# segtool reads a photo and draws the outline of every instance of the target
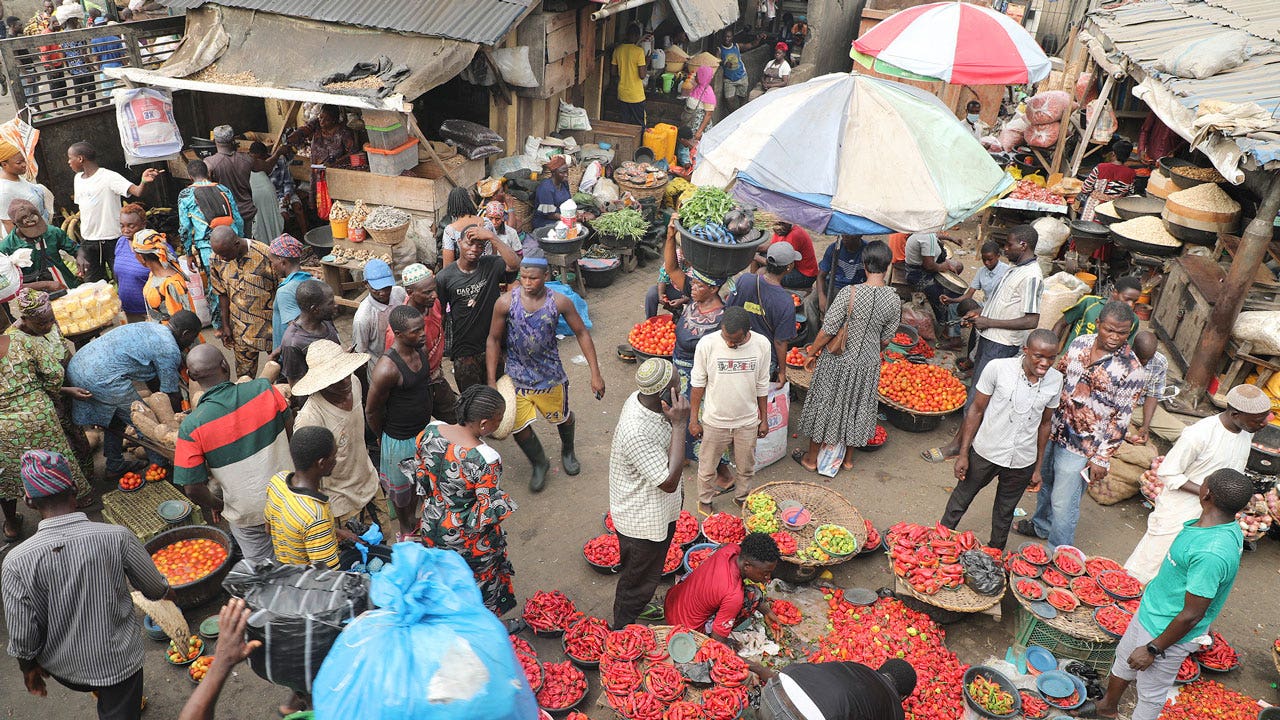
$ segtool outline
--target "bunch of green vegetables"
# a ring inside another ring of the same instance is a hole
[[[597,233],[621,239],[630,239],[639,240],[644,236],[649,227],[649,223],[645,221],[641,213],[633,209],[625,208],[603,214],[591,222],[592,227]]]
[[[708,224],[722,224],[726,215],[735,209],[735,204],[731,197],[721,189],[709,186],[699,186],[688,199],[684,200],[680,207],[680,224],[686,228],[692,228]]]

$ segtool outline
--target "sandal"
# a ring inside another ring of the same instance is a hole
[[[638,619],[651,622],[662,622],[665,618],[665,614],[664,607],[660,604],[650,601],[638,616]]]
[[[814,472],[818,471],[816,465],[810,469],[803,461],[803,458],[805,454],[805,450],[801,448],[796,448],[790,455],[792,460],[794,461],[807,471]]]
[[[736,483],[728,486],[721,486],[717,484],[715,486],[716,489],[713,497],[718,497],[729,493],[733,491],[736,487]]]
[[[949,458],[943,454],[940,448],[934,447],[921,452],[920,455],[925,461],[936,464],[944,462]]]

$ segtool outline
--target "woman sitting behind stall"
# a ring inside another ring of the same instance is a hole
[[[483,220],[478,214],[478,208],[469,188],[465,186],[457,186],[452,189],[448,195],[446,208],[450,222],[444,227],[441,244],[442,267],[447,267],[457,259],[460,238],[468,227],[482,224]],[[492,254],[493,250],[486,243],[485,254]]]
[[[322,105],[316,118],[296,130],[288,136],[287,142],[296,147],[305,140],[308,141],[308,153],[310,164],[332,166],[341,160],[344,165],[356,150],[355,137],[351,130],[343,123],[340,109],[333,105]]]
[[[456,406],[457,426],[434,421],[418,436],[414,476],[423,499],[420,531],[425,545],[459,552],[472,570],[486,606],[497,615],[505,614],[516,605],[511,578],[514,570],[507,556],[507,538],[500,524],[518,507],[500,487],[502,465],[499,453],[483,440],[501,425],[506,403],[498,391],[486,385],[473,385],[462,392]]]
[[[82,280],[63,261],[63,252],[75,256],[77,268],[82,275],[88,272],[88,262],[79,245],[72,240],[61,229],[51,225],[41,216],[37,207],[29,201],[15,198],[9,203],[8,212],[15,227],[0,242],[0,254],[11,255],[19,250],[28,249],[32,250],[31,265],[21,268],[23,287],[49,292],[77,287]]]
[[[565,202],[571,199],[572,195],[568,183],[568,163],[563,155],[553,155],[545,166],[544,177],[536,188],[533,197],[534,212],[532,218],[532,226],[534,230],[554,224],[561,219],[559,208]]]
[[[167,325],[175,312],[184,311],[196,312],[189,292],[186,278],[177,265],[172,251],[167,242],[165,235],[149,229],[138,233],[134,236],[131,247],[137,261],[148,270],[148,277],[143,288],[143,295],[149,320]]]
[[[808,452],[796,449],[792,457],[807,470],[816,471],[818,451],[821,445],[845,446],[843,469],[851,469],[855,449],[866,445],[875,433],[879,397],[880,353],[896,331],[901,319],[901,300],[892,288],[886,287],[885,276],[893,254],[882,241],[864,245],[862,255],[867,278],[865,283],[843,288],[830,304],[821,329],[813,344],[802,350],[810,359],[844,328],[846,337],[842,353],[823,352],[819,355],[799,428],[799,433],[809,438]]]
[[[1133,194],[1136,173],[1134,169],[1125,164],[1129,159],[1132,149],[1132,144],[1125,140],[1116,140],[1102,163],[1098,164],[1083,182],[1079,197],[1082,204],[1080,219],[1088,221],[1093,221],[1097,206]]]
[[[148,310],[143,295],[143,289],[149,274],[147,268],[137,260],[136,255],[131,246],[132,239],[146,228],[146,212],[142,205],[135,203],[129,203],[122,208],[120,213],[121,235],[116,243],[112,271],[118,286],[118,293],[122,308],[129,322],[138,322],[146,319]]]

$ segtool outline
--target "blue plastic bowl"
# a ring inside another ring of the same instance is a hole
[[[714,549],[719,547],[719,544],[711,542],[706,542],[702,543],[697,543],[689,546],[685,553],[682,563],[682,569],[684,574],[688,574],[691,570],[688,563],[689,557],[693,551],[705,548],[710,548]]]
[[[144,615],[144,630],[148,637],[154,641],[161,642],[168,642],[170,639],[165,632],[151,619],[149,615]]]
[[[1026,651],[1026,660],[1029,668],[1033,668],[1039,673],[1046,673],[1057,669],[1057,659],[1049,651],[1042,647],[1038,646],[1029,646]]]
[[[1074,688],[1074,684],[1069,674],[1058,670],[1052,670],[1037,677],[1036,684],[1037,689],[1048,698],[1057,698],[1069,696]]]

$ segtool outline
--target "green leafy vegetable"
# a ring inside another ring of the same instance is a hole
[[[603,214],[590,223],[597,233],[623,239],[641,239],[649,228],[649,224],[637,210],[627,208]]]
[[[707,186],[701,186],[696,189],[692,195],[680,205],[680,224],[686,228],[692,228],[706,224],[722,224],[725,216],[734,209],[735,203],[729,195],[719,188]]]

